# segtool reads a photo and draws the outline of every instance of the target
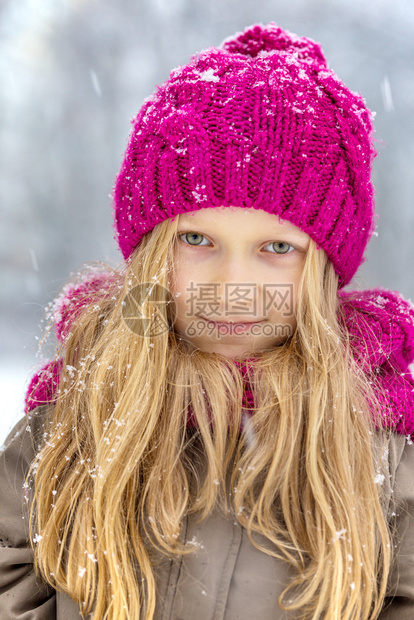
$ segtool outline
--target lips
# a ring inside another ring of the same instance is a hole
[[[199,318],[201,318],[206,321],[214,323],[218,325],[252,325],[261,323],[264,320],[254,321],[248,321],[244,322],[238,321],[231,321],[233,320],[227,321],[217,321],[200,316]]]

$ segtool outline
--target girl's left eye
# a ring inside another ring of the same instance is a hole
[[[203,235],[196,232],[190,232],[186,233],[183,233],[179,235],[180,240],[183,236],[185,239],[184,243],[195,246],[202,245],[206,245],[200,241],[201,238],[205,238],[203,239],[208,242],[208,239]]]
[[[197,246],[205,246],[210,243],[208,239],[203,235],[199,233],[195,232],[186,232],[178,235],[179,239],[184,238],[182,241],[188,245]],[[276,241],[269,244],[264,247],[272,247],[271,253],[273,253],[281,255],[291,253],[295,248],[289,244],[285,242],[280,241]],[[204,239],[205,243],[202,243]]]

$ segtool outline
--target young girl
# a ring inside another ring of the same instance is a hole
[[[28,388],[26,417],[12,430],[2,454],[0,603],[1,619],[38,619],[252,620],[304,619],[355,620],[413,620],[414,611],[414,382],[409,367],[414,359],[414,307],[397,292],[382,289],[344,292],[363,259],[364,249],[375,228],[371,168],[373,156],[371,115],[361,96],[348,90],[328,67],[318,43],[287,33],[273,24],[256,26],[194,56],[189,64],[173,70],[168,80],[144,103],[136,118],[113,195],[116,236],[125,261],[119,269],[91,269],[85,277],[68,283],[48,312],[59,341],[55,358],[34,376]]]

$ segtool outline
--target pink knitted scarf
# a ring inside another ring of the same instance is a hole
[[[338,292],[342,305],[355,359],[364,373],[376,375],[380,386],[376,388],[380,402],[389,405],[389,410],[383,421],[384,426],[414,439],[414,378],[412,372],[414,365],[414,305],[398,292],[377,288],[363,291]],[[56,332],[59,339],[64,339],[70,326],[84,304],[90,303],[93,295],[107,278],[98,275],[77,287],[70,288],[55,308]],[[25,410],[27,414],[41,404],[54,402],[63,360],[59,359],[47,363],[32,377],[26,393]],[[235,362],[240,367],[245,383],[243,407],[253,407],[253,395],[246,377],[247,368],[245,363]]]

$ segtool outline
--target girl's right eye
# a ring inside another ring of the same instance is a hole
[[[178,235],[179,238],[185,238],[185,240],[183,239],[184,243],[195,246],[203,245],[203,246],[207,244],[201,243],[201,239],[203,239],[208,243],[209,243],[207,238],[203,235],[196,232],[186,232],[188,233],[183,233]]]

